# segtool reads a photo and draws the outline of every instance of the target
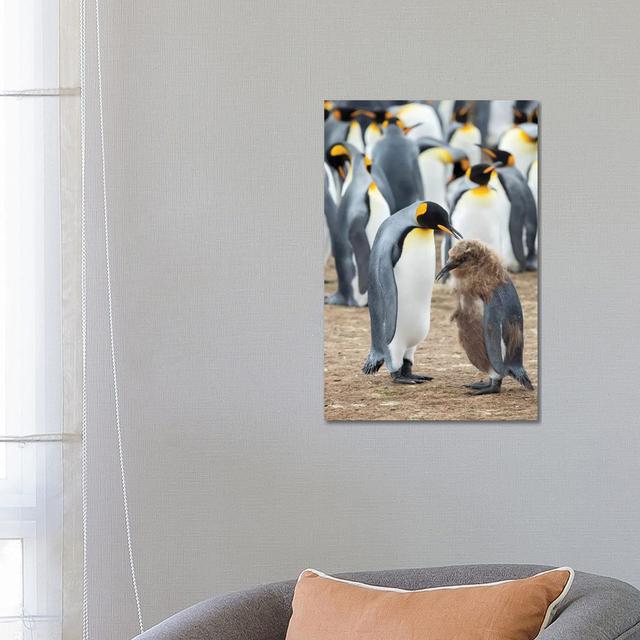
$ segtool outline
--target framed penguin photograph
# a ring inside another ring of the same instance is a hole
[[[538,194],[540,102],[536,100],[342,100],[327,98],[324,102],[324,291],[325,420],[330,421],[536,421],[538,417],[538,307],[539,295]]]

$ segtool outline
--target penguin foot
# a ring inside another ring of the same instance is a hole
[[[489,394],[495,394],[500,393],[502,381],[501,379],[492,379],[490,382],[483,386],[479,387],[470,387],[476,390],[474,390],[468,395],[477,396]]]
[[[484,381],[479,381],[479,382],[462,385],[466,388],[478,390],[481,389],[489,388],[491,385],[491,381],[486,382]]]
[[[332,305],[349,306],[349,300],[345,296],[338,292],[325,297],[324,302],[325,304]]]
[[[420,384],[417,380],[410,378],[404,377],[399,374],[397,375],[391,374],[392,379],[392,383],[398,384],[411,385]]]
[[[433,380],[433,378],[429,376],[416,374],[412,374],[412,368],[413,364],[409,359],[404,359],[403,364],[400,370],[401,376],[408,379],[413,380],[417,383],[421,383]]]

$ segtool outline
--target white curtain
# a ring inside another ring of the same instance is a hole
[[[63,637],[63,617],[68,631],[64,638],[78,638],[77,605],[71,604],[78,596],[78,577],[81,573],[77,511],[79,506],[77,391],[80,382],[77,357],[79,304],[72,290],[78,285],[79,257],[75,218],[79,191],[76,70],[77,52],[59,37],[77,32],[77,2],[46,0],[22,0],[0,4],[0,283],[0,519],[0,639],[5,640],[56,640]]]

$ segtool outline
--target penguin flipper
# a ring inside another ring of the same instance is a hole
[[[506,193],[511,205],[509,217],[509,233],[512,250],[515,257],[522,270],[525,268],[526,262],[523,240],[523,230],[525,227],[525,222],[526,206],[523,195],[523,184],[528,190],[528,185],[519,182],[519,176],[513,176],[506,172],[498,171],[498,177]]]
[[[452,239],[450,235],[446,235],[443,239],[441,245],[441,266],[443,268],[447,261],[449,253],[452,247]],[[441,280],[444,284],[449,278],[451,273],[447,272],[441,277]]]
[[[523,348],[523,314],[518,294],[512,282],[508,280],[495,289],[491,298],[485,305],[483,322],[485,347],[489,361],[493,369],[501,376],[510,374],[516,377],[520,370],[524,371],[522,364]]]
[[[536,239],[538,231],[538,214],[536,201],[529,187],[527,190],[523,190],[523,197],[525,204],[525,216],[524,221],[526,233],[527,255],[527,269],[532,270],[537,270],[536,244]]]
[[[358,273],[358,285],[360,293],[363,294],[368,290],[368,273],[370,254],[371,251],[365,229],[366,221],[357,220],[351,227],[349,233],[349,237],[354,254]]]
[[[374,243],[374,251],[371,257],[369,273],[369,294],[368,298],[371,321],[372,343],[372,351],[383,357],[387,349],[387,345],[392,341],[396,331],[397,309],[398,304],[397,297],[397,288],[394,272],[394,250],[390,255],[375,251],[377,243]]]

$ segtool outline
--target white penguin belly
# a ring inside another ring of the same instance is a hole
[[[394,336],[388,347],[391,355],[391,371],[401,368],[403,358],[428,336],[430,324],[431,299],[435,276],[435,245],[433,229],[413,229],[405,238],[400,258],[394,267],[394,274],[397,291],[397,305],[396,328]]]
[[[505,133],[500,142],[499,148],[506,151],[514,155],[516,167],[526,178],[528,169],[532,162],[537,159],[537,142],[530,140],[522,130],[518,127],[514,127]]]
[[[355,259],[355,255],[352,255],[352,261],[354,269],[354,275],[351,282],[352,295],[357,306],[366,306],[368,302],[368,292],[361,293],[359,287],[359,274],[358,267],[357,263]]]
[[[519,272],[521,267],[514,253],[511,239],[510,226],[511,204],[505,191],[496,174],[494,173],[489,184],[495,189],[496,195],[496,206],[501,224],[501,248],[499,252],[500,256],[505,267],[512,272]]]
[[[388,204],[379,190],[376,184],[372,183],[368,190],[370,214],[365,230],[370,247],[373,247],[373,243],[378,230],[381,225],[390,215],[390,209]]]
[[[435,202],[443,207],[447,208],[446,196],[447,167],[437,156],[437,152],[430,149],[421,153],[418,158],[418,162],[423,186],[424,199]]]
[[[367,127],[364,135],[365,145],[365,152],[367,156],[372,157],[373,151],[376,144],[382,137],[382,133],[380,129],[377,124],[373,123]]]
[[[362,130],[360,124],[354,120],[350,124],[347,137],[346,142],[352,145],[362,153],[364,153],[365,148],[364,143]]]
[[[434,108],[430,105],[418,103],[412,103],[401,106],[397,113],[397,117],[401,119],[404,124],[409,127],[415,127],[408,132],[407,137],[416,140],[424,136],[428,136],[443,139],[443,134],[442,127],[439,116]]]
[[[452,216],[452,224],[462,235],[465,240],[473,239],[482,241],[500,255],[502,250],[502,222],[498,196],[494,190],[487,188],[476,188],[467,192],[459,199]]]
[[[339,204],[339,189],[337,185],[336,178],[332,170],[327,163],[324,163],[324,168],[326,176],[327,176],[329,192],[336,206]]]
[[[471,124],[465,124],[453,133],[450,142],[451,146],[461,149],[465,152],[471,165],[479,164],[481,160],[481,150],[477,145],[481,143],[481,134],[478,128]]]
[[[536,159],[531,165],[529,169],[528,176],[528,184],[536,203],[536,208],[538,204],[538,162]]]

